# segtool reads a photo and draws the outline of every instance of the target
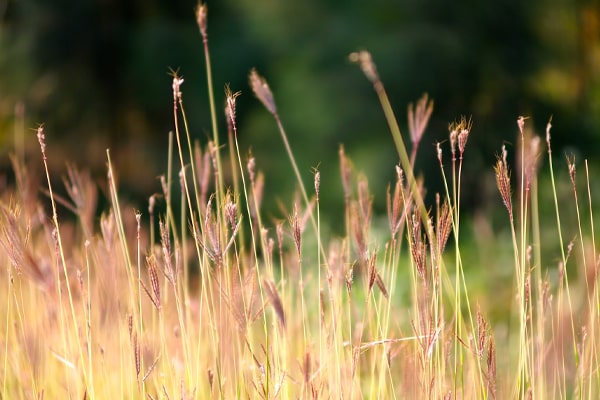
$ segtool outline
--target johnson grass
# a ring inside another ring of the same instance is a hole
[[[423,200],[427,182],[414,174],[414,162],[434,105],[426,95],[408,108],[408,134],[404,137],[369,52],[351,54],[373,86],[399,155],[395,180],[381,196],[387,196],[388,230],[374,229],[374,215],[367,177],[356,173],[343,147],[339,147],[343,236],[328,238],[322,232],[320,193],[331,190],[315,168],[312,173],[313,186],[305,188],[303,171],[298,167],[272,92],[264,78],[252,70],[249,81],[253,94],[273,117],[274,141],[279,134],[290,161],[290,179],[297,181],[298,195],[279,221],[265,220],[261,206],[265,178],[254,158],[239,148],[235,101],[239,94],[226,87],[227,143],[220,144],[208,46],[205,5],[198,6],[197,18],[204,46],[214,138],[204,145],[191,137],[185,113],[183,78],[173,73],[173,132],[169,137],[168,161],[160,192],[149,196],[148,210],[133,210],[120,202],[118,176],[107,150],[107,195],[110,205],[96,220],[97,188],[86,173],[70,167],[63,182],[68,198],[56,194],[57,177],[48,169],[46,144],[53,136],[41,126],[36,129],[46,178],[37,182],[18,157],[13,158],[16,187],[3,193],[0,205],[0,297],[1,323],[0,397],[8,399],[77,398],[83,399],[302,398],[462,398],[596,399],[600,394],[598,351],[599,331],[598,256],[596,252],[591,179],[586,161],[583,174],[576,175],[576,159],[567,158],[567,198],[555,178],[549,120],[544,140],[528,133],[526,117],[517,118],[518,136],[514,167],[505,148],[500,149],[494,172],[498,192],[496,205],[504,211],[508,246],[490,244],[488,257],[506,260],[508,303],[502,316],[491,318],[486,307],[498,300],[500,294],[490,292],[485,302],[475,301],[469,271],[486,269],[486,265],[466,265],[460,213],[463,163],[469,164],[468,141],[473,122],[462,117],[449,125],[448,140],[436,146],[444,189],[430,206]],[[562,216],[564,198],[576,217],[576,232],[568,231]],[[551,199],[552,217],[540,214],[540,199]],[[550,176],[549,185],[539,185],[538,176]],[[545,247],[549,229],[554,240]]]

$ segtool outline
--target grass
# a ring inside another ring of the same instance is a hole
[[[486,243],[487,258],[509,259],[504,271],[513,278],[504,314],[490,318],[489,314],[501,293],[489,293],[484,302],[477,300],[467,271],[493,274],[485,265],[467,265],[460,214],[462,163],[468,161],[467,143],[473,123],[463,118],[450,125],[447,144],[436,146],[445,189],[430,207],[423,200],[425,182],[413,173],[414,162],[434,104],[425,96],[409,108],[410,156],[370,53],[364,51],[350,55],[373,85],[399,155],[396,178],[387,192],[389,230],[376,229],[367,178],[355,172],[342,146],[339,153],[345,233],[340,239],[322,236],[319,193],[327,188],[315,168],[313,189],[306,189],[268,83],[254,70],[249,75],[253,93],[275,120],[300,191],[283,220],[266,223],[260,211],[264,178],[253,158],[239,150],[235,110],[237,94],[226,88],[227,156],[219,143],[206,28],[206,7],[198,6],[197,17],[206,57],[214,138],[202,147],[190,138],[182,95],[183,78],[173,73],[174,132],[170,137],[167,172],[161,179],[162,192],[149,197],[148,214],[125,207],[119,199],[118,178],[107,150],[109,208],[96,220],[97,189],[87,174],[70,167],[64,182],[69,198],[56,195],[52,173],[48,168],[44,127],[36,129],[45,169],[45,196],[37,196],[38,183],[17,157],[13,158],[16,187],[3,195],[0,205],[0,309],[2,313],[0,377],[0,398],[162,399],[221,398],[475,398],[596,399],[600,394],[598,363],[599,318],[598,269],[589,168],[586,161],[584,178],[577,181],[575,160],[567,159],[571,191],[567,206],[575,209],[577,232],[568,232],[561,220],[564,195],[558,191],[551,148],[550,121],[546,133],[549,185],[539,187],[543,140],[528,133],[525,117],[518,117],[519,141],[516,168],[511,167],[504,147],[494,168],[500,207],[505,206],[508,241]],[[540,199],[552,198],[553,218],[540,214]],[[68,210],[77,218],[59,218],[58,210]]]

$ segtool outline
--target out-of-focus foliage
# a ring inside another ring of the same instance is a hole
[[[290,140],[308,184],[311,178],[311,167],[320,166],[323,189],[331,189],[337,202],[340,191],[337,151],[342,142],[359,169],[367,171],[377,204],[383,204],[383,189],[392,176],[396,157],[385,121],[374,93],[358,68],[347,61],[349,52],[364,48],[371,51],[405,132],[407,104],[426,92],[435,100],[434,115],[424,139],[416,171],[436,171],[437,165],[433,144],[446,138],[448,124],[464,115],[473,117],[474,124],[466,155],[470,160],[464,173],[467,186],[487,177],[481,170],[491,170],[493,158],[503,142],[515,143],[517,115],[533,116],[533,127],[541,133],[549,116],[554,115],[554,143],[557,149],[565,145],[589,158],[598,151],[597,137],[600,130],[600,5],[594,1],[480,1],[410,0],[340,1],[224,0],[209,2],[209,35],[217,104],[223,104],[223,86],[229,82],[233,90],[243,91],[238,103],[239,132],[242,145],[256,156],[258,167],[267,171],[267,190],[275,196],[290,195],[294,180],[273,120],[252,97],[247,85],[247,73],[255,66],[269,81]],[[167,132],[172,129],[172,98],[169,68],[184,76],[183,96],[193,135],[204,143],[211,132],[201,41],[190,1],[52,0],[0,0],[0,145],[3,161],[13,145],[16,105],[23,105],[26,141],[35,151],[32,128],[43,121],[58,169],[66,159],[103,169],[106,148],[110,146],[122,178],[133,192],[146,195],[159,187],[153,178],[166,169]],[[481,193],[466,193],[465,204],[476,202]],[[435,182],[428,181],[428,188],[435,191]],[[226,133],[221,119],[221,134]]]

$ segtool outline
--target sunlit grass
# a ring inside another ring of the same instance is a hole
[[[598,257],[595,244],[593,184],[587,164],[568,158],[564,183],[555,176],[549,121],[545,141],[527,132],[525,117],[518,117],[518,154],[512,155],[500,148],[494,171],[499,192],[496,205],[507,214],[500,231],[479,215],[469,225],[461,215],[462,169],[469,163],[468,140],[473,123],[462,117],[449,125],[448,140],[436,148],[444,189],[429,206],[423,199],[427,182],[414,174],[414,163],[434,105],[426,95],[408,108],[409,149],[369,52],[351,54],[374,87],[400,160],[387,193],[370,193],[367,177],[355,171],[343,146],[338,153],[343,192],[338,194],[344,234],[339,237],[324,236],[319,193],[330,189],[331,182],[322,182],[318,165],[311,171],[314,185],[306,188],[268,82],[254,70],[249,73],[251,90],[273,117],[273,140],[282,139],[298,191],[295,202],[282,206],[281,220],[266,220],[261,209],[264,181],[270,178],[256,167],[261,163],[239,147],[235,107],[238,93],[225,86],[228,134],[225,149],[218,139],[204,6],[198,8],[197,15],[206,58],[214,138],[203,145],[194,142],[184,109],[184,79],[173,72],[173,132],[169,137],[168,160],[159,193],[149,195],[148,210],[132,210],[120,202],[118,177],[107,150],[108,207],[96,221],[97,189],[87,174],[71,167],[64,181],[68,199],[54,193],[58,179],[47,166],[46,142],[53,138],[41,125],[36,129],[46,173],[44,183],[35,180],[19,157],[13,160],[16,186],[2,195],[0,206],[0,306],[2,318],[1,398],[150,398],[426,398],[571,398],[594,399],[600,395],[597,348],[599,336]],[[372,196],[387,196],[388,216],[373,215]],[[539,178],[543,159],[547,159],[549,181]],[[563,216],[564,207],[570,208],[568,224]],[[35,194],[40,185],[47,196]],[[552,210],[552,218],[539,210]]]

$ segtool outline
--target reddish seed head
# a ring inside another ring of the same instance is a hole
[[[358,63],[366,77],[374,84],[380,81],[376,67],[372,59],[371,54],[367,51],[361,51],[357,52],[354,52],[349,55],[350,62]]]
[[[511,219],[512,219],[512,206],[511,195],[510,178],[508,169],[506,161],[506,151],[503,145],[503,153],[502,158],[498,158],[495,168],[497,186],[501,195],[503,201]]]
[[[250,74],[249,80],[252,90],[255,95],[267,109],[273,115],[277,114],[276,106],[275,104],[273,95],[265,79],[259,75],[255,69],[253,69]]]
[[[207,7],[205,4],[199,3],[196,9],[196,18],[201,34],[204,39],[207,37]]]
[[[226,102],[225,111],[228,122],[235,124],[236,105],[236,99],[241,93],[240,91],[233,93],[228,85],[225,88]]]

